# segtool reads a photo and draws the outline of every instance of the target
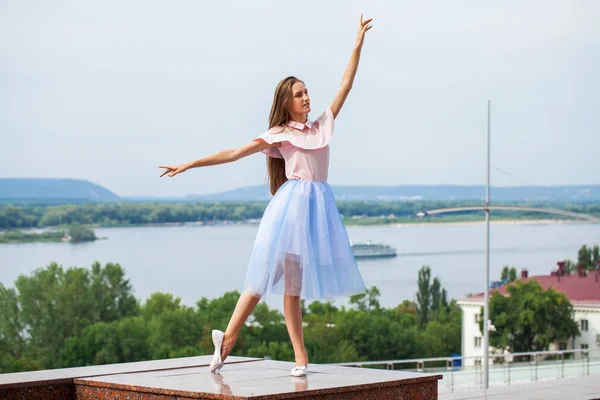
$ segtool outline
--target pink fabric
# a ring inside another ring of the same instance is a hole
[[[334,117],[331,109],[327,108],[314,122],[308,121],[304,124],[293,121],[288,122],[286,127],[276,126],[253,140],[259,140],[271,144],[281,143],[280,147],[272,146],[262,151],[272,158],[283,158],[286,163],[286,175],[288,179],[300,179],[309,181],[326,182],[328,176],[329,154],[329,143],[333,135]]]

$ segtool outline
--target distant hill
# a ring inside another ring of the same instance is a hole
[[[271,197],[267,185],[259,185],[240,188],[213,194],[172,197],[126,197],[122,198],[105,188],[88,181],[72,179],[0,179],[0,203],[12,203],[57,204],[91,202],[178,202],[245,201],[268,201]],[[483,201],[485,196],[485,187],[481,185],[468,186],[450,185],[413,185],[391,186],[334,186],[332,188],[337,200],[344,201],[467,201]],[[496,203],[537,201],[544,202],[578,202],[583,203],[600,201],[600,185],[581,185],[577,186],[541,186],[491,187],[491,200]]]
[[[188,200],[213,201],[267,201],[272,197],[268,185],[258,185],[256,186],[244,187],[218,193],[205,195],[188,195],[184,197]]]
[[[114,193],[103,187],[88,181],[73,179],[29,178],[0,178],[0,203],[41,204],[57,204],[72,203],[95,202],[118,202],[124,200]]]
[[[405,185],[401,186],[331,186],[337,200],[348,201],[409,201],[428,200],[432,201],[465,200],[478,200],[483,201],[485,197],[485,185],[468,186],[448,185]],[[535,201],[560,202],[566,201],[575,202],[585,202],[600,201],[600,185],[583,185],[579,186],[531,186],[509,187],[493,187],[489,190],[493,202],[512,202]],[[240,201],[267,200],[271,197],[267,185],[261,185],[236,189],[220,193],[204,195],[189,195],[184,198],[187,200],[200,201]]]

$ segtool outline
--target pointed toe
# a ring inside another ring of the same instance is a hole
[[[215,352],[212,359],[210,366],[210,372],[216,372],[223,367],[222,359],[221,357],[222,345],[224,337],[224,332],[217,330],[213,330],[212,335],[213,343],[215,347]]]

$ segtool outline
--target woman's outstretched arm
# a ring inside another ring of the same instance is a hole
[[[362,47],[364,40],[365,33],[372,28],[371,22],[374,18],[370,18],[364,21],[361,13],[356,43],[349,62],[342,78],[341,85],[330,106],[335,119],[339,113],[352,87],[359,63]]]
[[[166,169],[161,173],[160,177],[168,174],[169,177],[173,177],[176,175],[186,171],[191,168],[203,167],[228,163],[236,161],[242,158],[261,151],[271,146],[272,145],[262,141],[253,141],[238,148],[223,150],[206,157],[193,161],[175,165],[160,165],[159,168]]]

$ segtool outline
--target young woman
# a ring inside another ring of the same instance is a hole
[[[340,87],[329,107],[314,121],[309,121],[310,99],[304,82],[291,76],[284,79],[277,85],[269,118],[269,130],[249,143],[236,149],[224,150],[207,157],[184,164],[158,166],[165,169],[160,176],[173,177],[189,169],[232,162],[258,152],[266,153],[270,188],[273,197],[266,208],[257,233],[242,292],[225,332],[213,330],[212,334],[215,350],[210,369],[212,373],[218,371],[234,346],[243,325],[263,295],[271,292],[284,295],[284,316],[294,351],[296,364],[290,374],[294,376],[306,376],[308,356],[304,345],[300,299],[328,299],[340,296],[348,296],[364,292],[365,286],[353,255],[345,228],[335,203],[333,192],[327,182],[329,158],[329,143],[332,139],[334,123],[353,85],[366,32],[371,29],[372,18],[364,21],[361,14],[356,42],[348,65],[344,73]]]

